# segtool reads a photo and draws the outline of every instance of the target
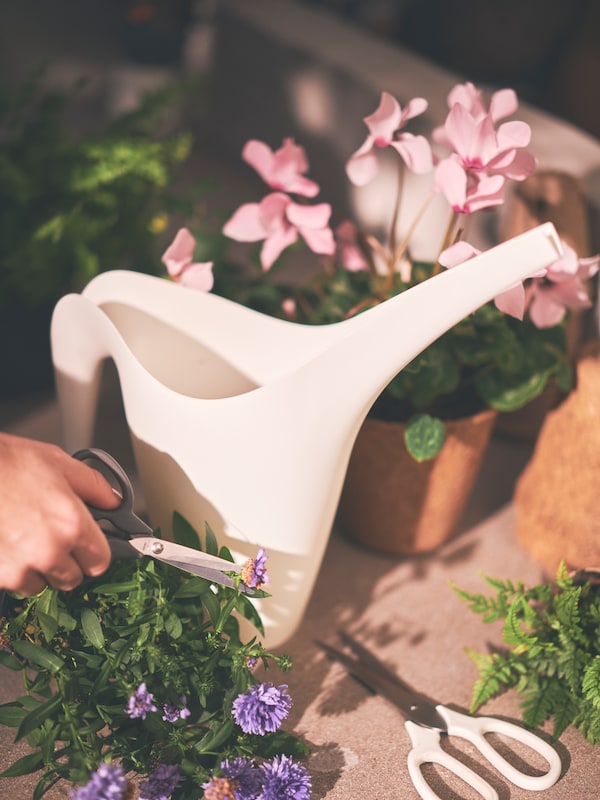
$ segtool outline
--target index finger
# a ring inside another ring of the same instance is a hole
[[[99,471],[81,461],[66,454],[61,467],[65,478],[75,493],[87,504],[102,508],[110,509],[118,507],[122,499],[121,495]]]

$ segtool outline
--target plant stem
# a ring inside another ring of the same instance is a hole
[[[403,239],[393,253],[393,257],[390,264],[390,269],[388,275],[388,284],[387,289],[391,289],[393,281],[393,276],[398,264],[405,253],[408,247],[413,234],[417,226],[425,213],[433,198],[433,192],[430,192],[421,206],[410,225]]]
[[[389,249],[390,257],[388,263],[388,268],[389,272],[393,272],[394,254],[396,247],[396,232],[401,205],[401,201],[403,192],[404,178],[405,172],[403,162],[399,159],[398,177],[397,188],[394,207],[391,219],[389,238]]]
[[[455,225],[459,215],[457,211],[453,211],[450,218],[442,243],[439,253],[441,254],[452,242]],[[439,261],[439,254],[432,272],[432,277],[440,272],[442,268]]]

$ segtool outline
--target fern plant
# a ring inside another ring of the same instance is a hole
[[[553,735],[557,740],[569,725],[575,726],[593,744],[600,743],[600,589],[589,581],[584,582],[569,574],[563,562],[558,570],[555,584],[548,583],[526,588],[522,583],[483,577],[495,593],[490,596],[467,592],[453,585],[454,590],[485,623],[503,622],[502,635],[506,649],[484,654],[467,649],[467,653],[475,663],[479,675],[473,687],[471,710],[476,711],[490,699],[508,688],[514,688],[520,696],[523,721],[531,727],[539,727],[548,719],[553,719]]]

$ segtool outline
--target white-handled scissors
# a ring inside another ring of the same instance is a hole
[[[241,573],[243,566],[193,548],[158,538],[150,527],[133,512],[134,498],[132,484],[123,468],[110,454],[100,449],[91,448],[81,450],[73,454],[74,458],[85,462],[97,469],[110,479],[117,482],[122,498],[120,505],[115,509],[107,510],[88,505],[88,508],[96,521],[108,521],[114,527],[112,531],[103,530],[111,548],[113,558],[137,558],[148,556],[215,583],[230,587],[237,586],[238,590],[250,596],[256,595],[258,591],[241,582],[237,583],[228,573]]]
[[[535,791],[545,790],[555,784],[561,775],[562,765],[558,754],[553,747],[533,732],[516,724],[493,717],[468,715],[434,702],[411,689],[398,676],[391,672],[368,650],[347,634],[340,631],[340,638],[352,650],[353,656],[338,650],[322,642],[316,642],[329,656],[343,665],[349,673],[372,691],[380,694],[399,708],[406,719],[405,725],[413,745],[407,759],[409,774],[417,792],[423,800],[442,800],[428,784],[420,767],[432,763],[442,766],[466,782],[485,800],[498,800],[498,794],[490,784],[465,764],[445,751],[441,746],[441,734],[453,735],[469,741],[506,778],[520,788]],[[485,736],[491,733],[499,734],[524,744],[544,758],[549,766],[548,771],[540,775],[528,774],[519,770],[503,757],[490,743]]]

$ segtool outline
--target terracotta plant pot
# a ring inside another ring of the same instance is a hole
[[[469,497],[496,420],[497,411],[487,410],[473,416],[446,422],[446,441],[439,455],[430,461],[418,463],[407,452],[404,442],[405,424],[367,419],[359,432],[351,457],[338,511],[338,522],[343,532],[368,547],[394,555],[409,555],[434,550],[454,534]]]

